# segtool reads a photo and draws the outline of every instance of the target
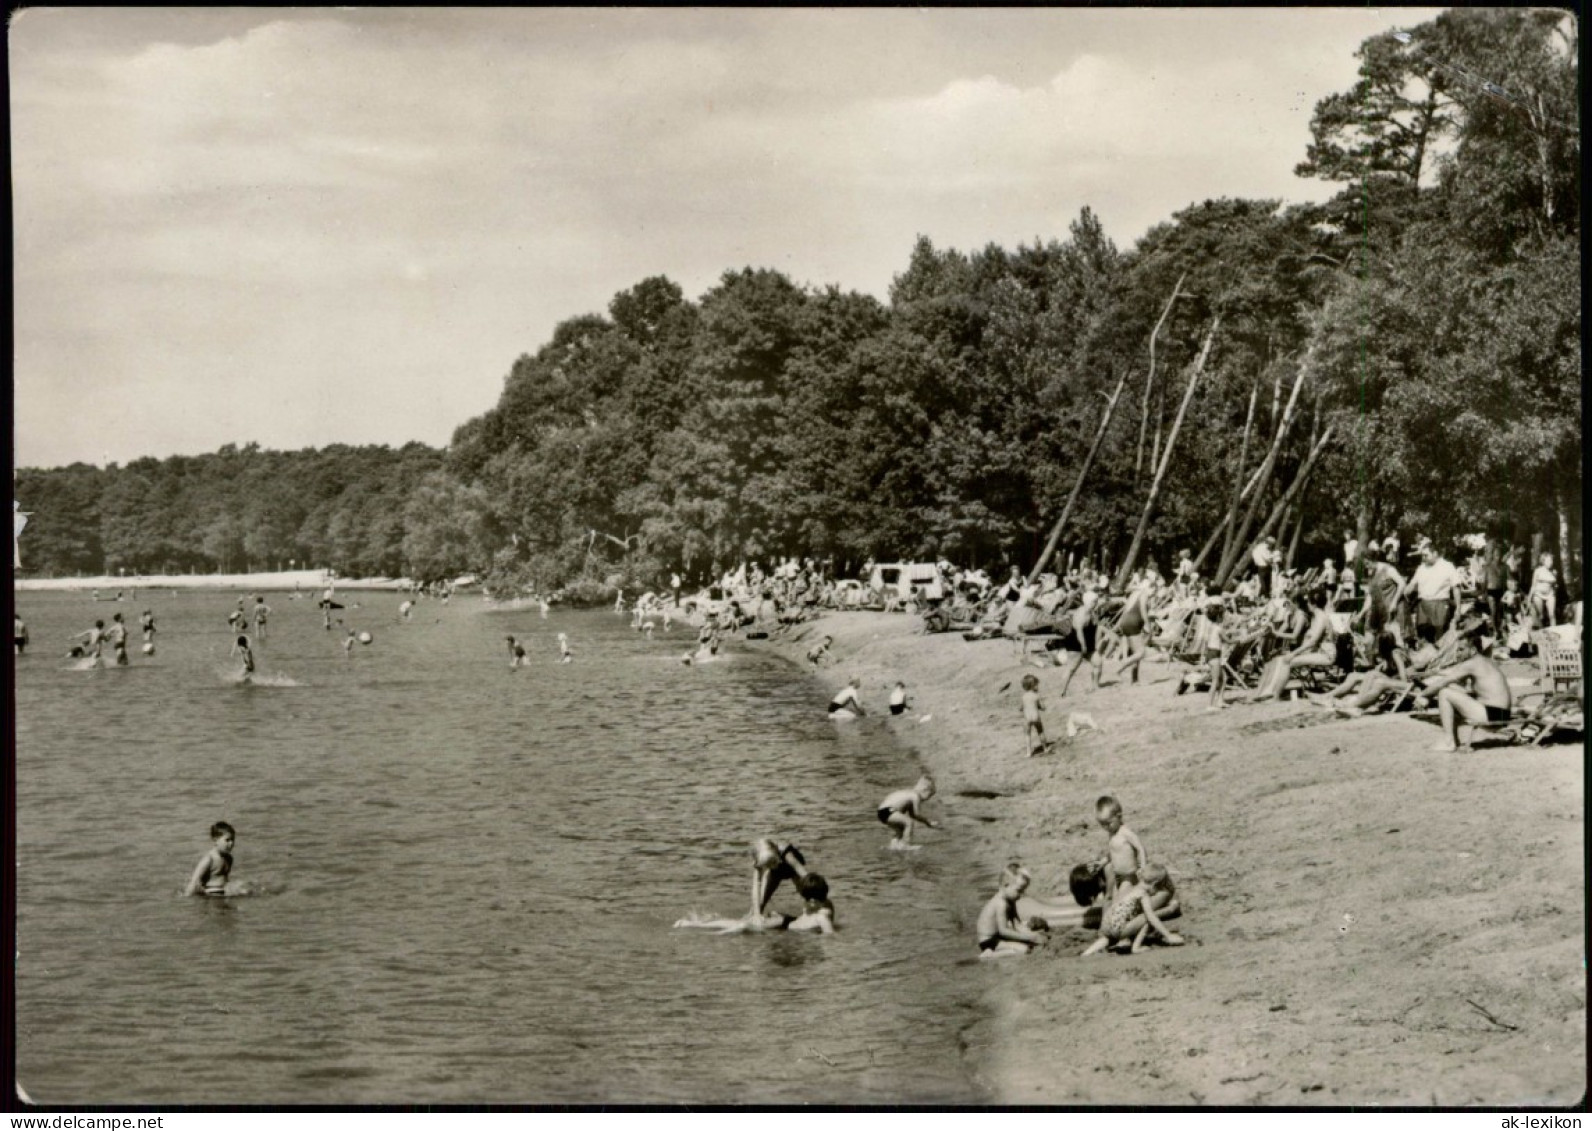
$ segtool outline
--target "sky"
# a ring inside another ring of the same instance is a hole
[[[694,300],[732,269],[774,267],[800,284],[862,291],[884,299],[919,235],[960,250],[1058,240],[1087,205],[1123,250],[1178,209],[1211,197],[1323,200],[1336,186],[1295,178],[1316,100],[1352,85],[1362,39],[1433,18],[1438,9],[1326,9],[29,9],[12,15],[9,44],[14,243],[14,467],[44,467],[209,452],[229,442],[282,450],[346,443],[447,445],[456,426],[494,406],[514,359],[543,345],[561,320],[605,309],[612,296],[653,275],[668,275]]]

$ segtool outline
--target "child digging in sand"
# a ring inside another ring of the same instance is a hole
[[[916,821],[930,828],[938,828],[934,823],[920,812],[920,807],[935,794],[935,784],[929,776],[925,775],[910,789],[895,791],[882,800],[877,812],[878,819],[894,830],[894,835],[888,847],[895,850],[912,850],[912,823]]]
[[[1015,861],[1008,864],[1001,875],[999,889],[980,912],[977,922],[978,945],[981,958],[1026,954],[1047,940],[1046,927],[1042,919],[1032,919],[1026,924],[1020,919],[1017,909],[1018,901],[1027,890],[1031,878],[1028,870]]]
[[[1139,953],[1152,929],[1166,945],[1183,945],[1183,938],[1166,927],[1154,906],[1155,896],[1170,887],[1170,879],[1165,869],[1157,864],[1146,864],[1135,881],[1122,887],[1103,913],[1099,935],[1081,955],[1087,957],[1101,952],[1131,938],[1131,953]],[[1174,900],[1163,905],[1162,914],[1177,906]]]

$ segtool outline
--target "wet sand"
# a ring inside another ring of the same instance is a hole
[[[1343,720],[1306,702],[1242,705],[1207,714],[1207,694],[1174,695],[1178,666],[1150,659],[1136,687],[1120,683],[1089,691],[1086,667],[1060,697],[1064,669],[1023,664],[1013,643],[918,635],[915,616],[844,612],[803,626],[771,642],[799,659],[818,634],[834,636],[833,659],[818,675],[833,686],[860,675],[865,706],[884,715],[888,685],[904,679],[913,698],[909,713],[890,721],[936,776],[939,792],[927,810],[948,827],[920,834],[928,852],[938,837],[964,838],[990,877],[985,889],[966,893],[968,922],[994,890],[999,868],[1015,855],[1034,872],[1033,894],[1064,902],[1069,868],[1102,855],[1105,837],[1092,816],[1096,797],[1114,794],[1151,857],[1169,867],[1187,913],[1176,926],[1187,946],[1080,959],[1089,933],[1059,933],[1036,954],[987,963],[989,1019],[965,1035],[975,1075],[1001,1104],[1560,1106],[1575,1103],[1586,1093],[1584,750],[1579,743],[1432,753],[1439,729],[1406,716]],[[1089,712],[1100,728],[1035,759],[1025,756],[1019,679],[1036,673],[1052,738],[1064,735],[1068,711]],[[1511,678],[1534,677],[1533,665],[1507,664]]]

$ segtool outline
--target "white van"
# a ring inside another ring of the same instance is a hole
[[[915,595],[920,599],[937,600],[945,597],[945,588],[943,579],[936,564],[929,563],[891,563],[875,565],[869,580],[869,587],[880,593],[893,588],[903,601],[909,600]]]

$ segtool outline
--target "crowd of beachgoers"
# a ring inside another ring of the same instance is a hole
[[[1256,544],[1241,575],[1224,589],[1202,578],[1186,550],[1165,573],[1150,561],[1119,586],[1088,562],[1066,561],[1057,572],[1010,570],[1004,581],[942,561],[881,571],[866,563],[860,580],[833,578],[819,561],[789,559],[765,571],[756,563],[742,565],[693,595],[646,593],[634,610],[638,629],[669,604],[685,608],[701,627],[700,644],[716,654],[722,636],[743,629],[750,638],[776,636],[823,615],[854,609],[901,611],[921,617],[921,630],[968,642],[1010,640],[1028,666],[1062,669],[1054,698],[1066,697],[1084,668],[1090,689],[1115,681],[1138,683],[1144,659],[1155,652],[1179,668],[1174,694],[1198,693],[1210,712],[1240,703],[1303,699],[1342,716],[1409,711],[1436,724],[1441,736],[1433,750],[1458,752],[1484,736],[1529,742],[1583,729],[1580,666],[1582,601],[1560,602],[1561,586],[1550,554],[1536,558],[1495,538],[1467,539],[1456,546],[1457,566],[1431,539],[1417,538],[1406,556],[1395,536],[1363,546],[1346,534],[1342,559],[1301,570],[1284,567],[1270,538]],[[1029,872],[1013,860],[978,920],[979,949],[985,957],[1024,953],[1045,944],[1058,924],[1099,931],[1087,954],[1181,942],[1165,921],[1181,915],[1172,878],[1124,825],[1120,801],[1102,796],[1094,814],[1110,838],[1101,858],[1076,866],[1070,878],[1072,904],[1027,896]],[[754,904],[744,919],[681,923],[737,931],[792,927],[833,928],[833,909],[825,897],[794,916],[768,912],[768,897],[782,878],[807,883],[799,848],[762,839],[754,845]],[[1041,756],[1096,726],[1091,713],[1069,710],[1053,738],[1036,672],[1022,677],[1022,725],[1029,756]],[[878,818],[893,830],[891,847],[908,849],[935,785],[928,777],[880,802]],[[1520,701],[1498,661],[1541,655],[1572,659],[1534,700]],[[870,713],[853,678],[829,702],[829,716],[841,722]],[[815,669],[833,662],[830,636],[815,635],[805,657]],[[898,716],[910,702],[904,683],[894,683],[886,709]]]

